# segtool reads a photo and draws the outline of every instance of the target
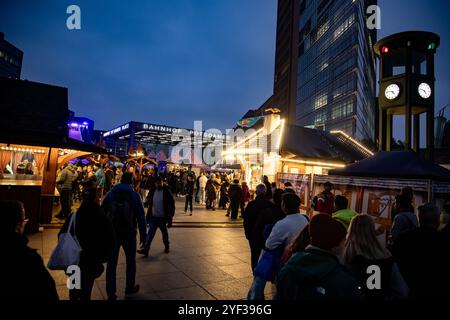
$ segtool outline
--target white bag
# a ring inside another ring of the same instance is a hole
[[[81,247],[75,235],[75,225],[76,213],[73,213],[70,218],[68,229],[66,233],[63,233],[59,236],[57,245],[53,251],[48,263],[47,267],[51,270],[62,270],[66,271],[69,266],[79,264],[80,255],[81,251]],[[71,231],[73,225],[73,233]]]

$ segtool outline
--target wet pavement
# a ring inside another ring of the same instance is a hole
[[[216,228],[202,227],[190,228],[169,228],[171,250],[170,254],[165,254],[161,233],[157,231],[148,259],[137,254],[137,268],[136,283],[141,286],[140,292],[134,295],[126,297],[127,299],[150,300],[190,299],[194,300],[223,299],[237,300],[246,298],[252,279],[249,247],[242,227],[224,227]],[[56,243],[58,229],[45,229],[44,231],[30,236],[30,246],[37,249],[46,264]],[[198,207],[193,216],[184,216],[180,205],[182,198],[177,203],[177,219],[203,222],[215,219],[220,222],[226,222],[229,218],[225,216],[226,212],[222,210],[207,211]],[[121,250],[117,272],[118,299],[124,299],[125,273],[125,257]],[[58,286],[58,291],[61,299],[68,299],[68,291],[66,287],[67,276],[61,271],[50,271]],[[105,272],[96,281],[92,294],[92,299],[99,300],[106,299],[105,280]],[[266,298],[270,300],[274,287],[269,283],[266,287]]]

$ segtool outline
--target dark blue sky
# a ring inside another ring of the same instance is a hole
[[[194,0],[92,1],[81,0],[65,1],[14,1],[2,0],[0,6],[0,30],[5,33],[6,39],[24,51],[23,79],[69,87],[69,107],[79,115],[94,118],[98,129],[109,129],[131,120],[165,124],[191,128],[194,120],[204,120],[204,127],[230,128],[248,109],[258,107],[272,94],[277,0]],[[437,67],[437,109],[450,101],[450,2],[446,0],[381,0],[382,26],[380,37],[396,32],[414,29],[427,30],[439,33],[443,39],[438,53]],[[71,4],[80,5],[82,12],[82,31],[69,31],[66,27],[66,7]]]

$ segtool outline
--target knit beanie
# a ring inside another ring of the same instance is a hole
[[[312,245],[325,250],[329,250],[337,246],[345,239],[347,232],[345,228],[342,223],[334,219],[328,214],[316,214],[311,220],[309,227],[309,231]]]

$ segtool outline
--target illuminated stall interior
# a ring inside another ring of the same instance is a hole
[[[248,182],[251,189],[255,189],[265,175],[272,181],[277,181],[277,173],[308,174],[328,174],[329,170],[343,167],[347,164],[359,161],[373,155],[372,151],[343,132],[339,131],[330,132],[302,127],[289,124],[276,113],[271,113],[264,116],[262,126],[247,129],[240,140],[225,150],[222,154],[221,166],[236,164],[240,165],[244,180]]]

